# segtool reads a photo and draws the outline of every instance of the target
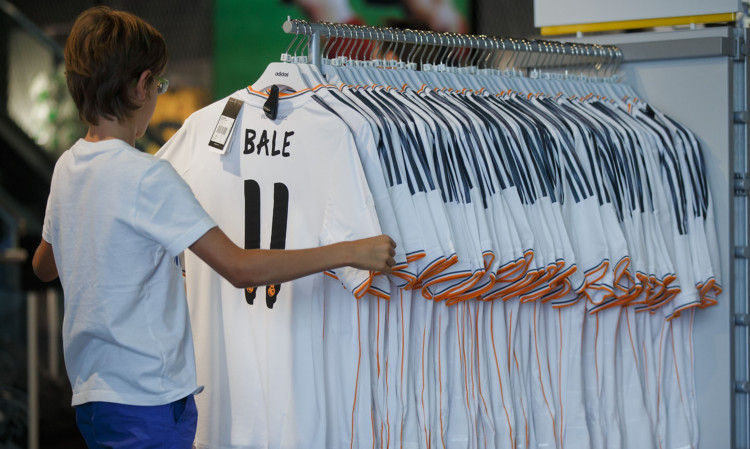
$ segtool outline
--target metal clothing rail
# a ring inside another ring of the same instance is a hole
[[[283,25],[284,33],[310,36],[308,45],[311,63],[321,67],[321,37],[341,39],[353,39],[400,44],[411,44],[419,46],[431,46],[452,49],[474,49],[488,52],[485,61],[489,60],[489,55],[494,52],[504,55],[510,54],[514,68],[585,67],[599,71],[604,70],[609,74],[614,74],[622,61],[622,53],[617,46],[585,43],[575,43],[517,38],[495,37],[415,30],[403,30],[392,28],[330,23],[313,23],[296,19],[288,19]]]

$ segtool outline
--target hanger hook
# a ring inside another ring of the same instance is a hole
[[[400,61],[398,53],[400,41],[400,37],[397,29],[392,27],[389,28],[391,35],[391,37],[394,43],[394,47],[393,54],[390,60],[394,61],[394,65]]]
[[[347,41],[346,31],[347,31],[345,24],[335,24],[336,28],[336,42],[332,49],[334,58],[338,57],[343,56],[342,50],[346,47]]]
[[[551,41],[545,41],[545,45],[546,45],[549,51],[549,60],[548,65],[550,71],[554,71],[559,70],[560,59],[559,56],[559,48],[557,44]]]
[[[505,41],[501,38],[496,37],[498,36],[492,36],[492,50],[487,56],[487,60],[485,63],[485,68],[489,68],[491,70],[500,70],[500,63],[505,55]],[[499,47],[502,43],[502,49]]]
[[[302,51],[301,56],[305,56],[310,53],[309,52],[309,46],[310,40],[312,36],[312,30],[309,26],[307,22],[301,22],[303,21],[300,22],[304,31],[307,36],[307,45],[305,45],[302,49]]]
[[[433,59],[433,55],[438,49],[437,35],[433,32],[426,32],[425,37],[428,42],[430,46],[430,50],[426,57],[426,63],[435,65],[434,64],[436,60],[437,56],[436,55]]]
[[[557,67],[555,64],[557,63],[557,57],[556,48],[551,41],[542,41],[547,53],[547,57],[545,61],[545,66],[550,72],[554,71]]]
[[[516,70],[516,62],[518,59],[520,53],[518,47],[518,42],[513,38],[508,38],[509,43],[512,44],[512,52],[506,65],[506,68],[509,68],[514,71]],[[503,37],[503,45],[505,41]]]
[[[424,47],[424,43],[422,34],[420,30],[414,30],[415,40],[419,40],[415,46],[409,56],[410,62],[417,63],[421,64],[421,59],[419,60],[416,58],[422,56]]]
[[[412,48],[409,53],[407,57],[407,63],[413,63],[414,61],[413,57],[418,50],[421,50],[422,46],[422,38],[421,34],[417,31],[416,30],[412,33],[414,34],[415,41],[419,40],[416,42]]]
[[[364,60],[368,61],[372,60],[375,53],[377,46],[375,28],[371,26],[363,26],[363,33],[367,35],[364,37],[367,41],[366,48],[365,46],[363,57]]]
[[[418,50],[419,62],[420,68],[423,64],[424,59],[427,49],[427,40],[424,31],[418,29],[417,34],[419,37],[419,46]]]
[[[432,47],[426,57],[427,63],[427,64],[431,64],[431,59],[432,55],[435,51],[436,47],[434,36],[435,35],[430,32],[425,32],[425,40],[429,43],[427,44],[432,46]]]
[[[366,56],[367,60],[372,60],[372,56],[375,52],[375,48],[377,48],[377,36],[376,29],[370,26],[366,27],[367,33],[367,37],[368,43],[366,49],[366,54],[363,56]]]
[[[302,46],[301,55],[303,57],[309,54],[309,51],[310,41],[312,37],[312,27],[305,21],[300,21],[300,22],[307,37],[307,41],[305,46],[303,48]]]
[[[613,77],[615,71],[616,57],[615,50],[613,46],[607,46],[608,60],[609,60],[607,77],[609,78]]]
[[[341,55],[347,58],[347,59],[351,59],[350,55],[350,51],[353,46],[354,42],[354,33],[351,25],[347,24],[343,24],[342,35],[345,38],[344,47],[342,50]],[[348,32],[348,37],[346,36]]]
[[[303,36],[299,41],[295,47],[294,50],[294,56],[296,59],[299,48],[304,42],[305,44],[306,39],[305,36],[307,35],[303,35]]]
[[[528,43],[526,39],[522,38],[519,41],[519,49],[520,53],[519,55],[520,61],[517,62],[518,66],[518,70],[523,71],[525,68],[530,55]]]
[[[615,47],[616,59],[615,72],[615,76],[619,70],[623,60],[623,55],[622,51],[620,47]]]
[[[524,67],[529,66],[530,66],[531,57],[533,56],[534,52],[533,46],[531,41],[527,39],[523,39],[523,43],[525,51]]]
[[[455,47],[453,46],[452,37],[447,33],[440,33],[440,44],[443,50],[441,56],[442,58],[440,64],[447,65],[453,61],[448,59],[450,59],[454,52]],[[443,44],[443,36],[446,40],[446,44]]]
[[[459,61],[460,67],[467,67],[475,51],[474,41],[473,43],[472,38],[475,36],[468,35],[464,35],[458,34],[459,42],[461,42],[460,60]]]
[[[473,36],[467,35],[456,34],[458,40],[460,45],[459,50],[460,48],[459,54],[458,52],[459,59],[458,63],[460,67],[466,67],[468,64],[473,51],[474,51],[474,47],[472,39]]]
[[[285,54],[289,55],[290,50],[295,42],[299,36],[297,33],[295,33],[285,52]]]
[[[388,42],[385,52],[381,55],[381,59],[386,60],[386,58],[391,52],[394,47],[395,43],[393,39],[393,35],[392,28],[381,28],[383,41]],[[390,35],[386,41],[386,30]]]
[[[465,58],[465,54],[462,50],[466,49],[465,40],[457,33],[451,33],[449,36],[454,50],[452,58],[451,63],[454,67],[460,67],[462,62]]]
[[[449,54],[446,57],[446,64],[452,67],[456,67],[460,63],[460,59],[461,55],[460,48],[461,46],[457,34],[453,33],[446,33],[447,46],[450,48]]]
[[[474,36],[475,40],[476,47],[476,51],[474,53],[473,59],[471,59],[469,63],[471,67],[478,67],[479,61],[485,50],[487,45],[486,36],[481,35],[479,36]]]
[[[519,49],[519,44],[517,40],[513,38],[509,38],[508,40],[513,46],[513,50],[510,55],[508,63],[508,67],[515,72],[516,68],[516,61],[518,61],[518,57],[521,53]]]
[[[581,73],[581,69],[584,65],[585,57],[583,53],[583,45],[576,43],[570,45],[574,46],[572,50],[575,56],[573,59],[575,62],[575,66],[576,72]]]
[[[360,52],[364,43],[365,39],[365,35],[364,28],[358,26],[353,28],[354,36],[353,46],[355,47],[352,55],[352,59],[358,61],[362,60]],[[358,36],[358,31],[362,31],[362,36],[360,39]]]
[[[556,42],[557,57],[556,61],[560,70],[565,70],[570,63],[565,61],[567,60],[574,63],[575,57],[572,50],[572,45],[568,43],[562,43]],[[566,59],[566,55],[570,55],[570,57]]]
[[[448,56],[452,55],[453,51],[453,47],[451,45],[450,39],[447,33],[439,33],[440,43],[441,50],[436,57],[441,57],[440,64],[446,64]],[[447,42],[445,45],[443,42],[444,36]]]
[[[527,39],[522,39],[522,41],[524,48],[524,53],[525,59],[524,57],[522,68],[523,71],[525,67],[529,65],[530,60],[533,53],[533,47],[531,41]]]
[[[483,68],[487,70],[490,59],[499,51],[499,44],[494,36],[490,38],[486,37],[486,46],[488,47],[486,50],[486,55],[483,59]]]
[[[545,45],[546,45],[549,53],[548,66],[549,70],[552,71],[559,69],[558,63],[560,63],[559,58],[559,47],[554,42],[550,41],[545,41]]]
[[[458,55],[459,59],[457,63],[459,67],[466,67],[471,55],[472,55],[473,47],[471,39],[471,36],[467,35],[455,34],[459,42],[459,50]]]
[[[452,33],[446,31],[444,34],[446,41],[445,45],[447,54],[445,56],[445,65],[453,67],[457,63],[458,51],[458,47],[455,41],[456,36]]]
[[[537,54],[536,63],[532,64],[539,70],[543,70],[547,65],[549,57],[549,54],[546,42],[542,41],[530,41],[529,44],[532,50],[532,54]],[[534,50],[534,45],[536,47]]]
[[[326,60],[328,59],[328,55],[333,38],[331,35],[331,30],[328,22],[323,22],[321,23],[326,29],[326,41],[322,48],[321,53],[322,57]]]
[[[521,39],[513,39],[514,47],[515,58],[513,63],[514,65],[514,69],[520,71],[522,65],[521,63],[524,59],[524,55],[525,49],[524,51],[523,43]],[[515,48],[517,44],[517,49]]]
[[[372,27],[372,31],[374,38],[374,43],[376,53],[375,53],[375,59],[381,59],[383,55],[383,49],[385,44],[384,41],[384,34],[381,29],[377,27]]]
[[[422,37],[418,30],[414,30],[414,36],[415,44],[407,57],[407,63],[416,63],[416,56],[418,56],[422,49]]]
[[[514,67],[512,65],[516,57],[515,44],[512,39],[507,39],[501,36],[498,40],[498,47],[500,50],[493,61],[493,67],[497,70],[506,71]],[[509,50],[509,46],[512,46],[513,50]],[[505,54],[510,51],[510,54]]]
[[[407,40],[406,35],[403,30],[396,30],[397,35],[398,37],[398,41],[401,41],[401,38],[403,38],[403,42],[401,44],[401,48],[398,57],[398,62],[400,63],[404,61],[403,58],[403,54],[405,50],[407,44]]]
[[[601,73],[605,67],[605,59],[604,48],[600,45],[596,45],[595,49],[596,49],[597,62],[596,67],[597,72],[597,76],[602,76]]]
[[[430,64],[428,58],[430,55],[429,49],[432,44],[430,36],[427,31],[421,31],[420,33],[424,39],[424,46],[422,52],[420,56],[420,63]]]
[[[476,51],[475,51],[472,59],[470,59],[469,66],[472,67],[477,67],[480,59],[486,49],[487,41],[486,43],[486,38],[483,34],[474,36],[476,45]]]
[[[440,64],[446,64],[446,57],[452,52],[452,48],[450,46],[443,43],[443,39],[444,37],[448,40],[446,33],[436,33],[436,37],[440,38],[439,50],[436,55],[436,64],[438,63],[438,59]]]
[[[602,78],[607,79],[610,75],[610,71],[612,67],[613,62],[611,50],[608,46],[601,46],[601,53],[603,61]]]

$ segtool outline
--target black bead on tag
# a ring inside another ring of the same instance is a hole
[[[277,85],[272,85],[270,91],[269,96],[263,107],[264,112],[269,119],[275,120],[278,111],[278,107],[279,89]]]

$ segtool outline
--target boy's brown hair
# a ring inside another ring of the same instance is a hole
[[[97,126],[99,117],[121,120],[128,117],[139,107],[130,96],[129,91],[143,72],[150,69],[152,75],[161,75],[166,65],[168,57],[166,43],[159,31],[140,18],[132,14],[100,6],[84,11],[77,19],[67,40],[64,52],[67,86],[78,108],[80,120]],[[153,76],[147,82],[153,82]]]

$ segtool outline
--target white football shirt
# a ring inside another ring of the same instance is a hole
[[[193,114],[158,154],[172,163],[213,218],[234,242],[241,246],[268,248],[306,248],[380,234],[379,225],[352,134],[346,125],[314,99],[312,90],[280,96],[276,120],[269,119],[262,110],[268,96],[245,88],[232,95],[245,103],[233,129],[231,142],[225,154],[216,154],[207,146],[226,101],[221,100]],[[326,447],[325,393],[317,388],[321,383],[315,363],[323,359],[324,293],[323,273],[279,285],[256,288],[252,306],[248,303],[250,295],[225,281],[189,252],[186,256],[186,282],[195,336],[199,379],[210,387],[196,399],[200,413],[195,445],[200,448],[229,447],[266,448]],[[333,273],[352,295],[363,296],[370,285],[371,273],[344,267]]]

